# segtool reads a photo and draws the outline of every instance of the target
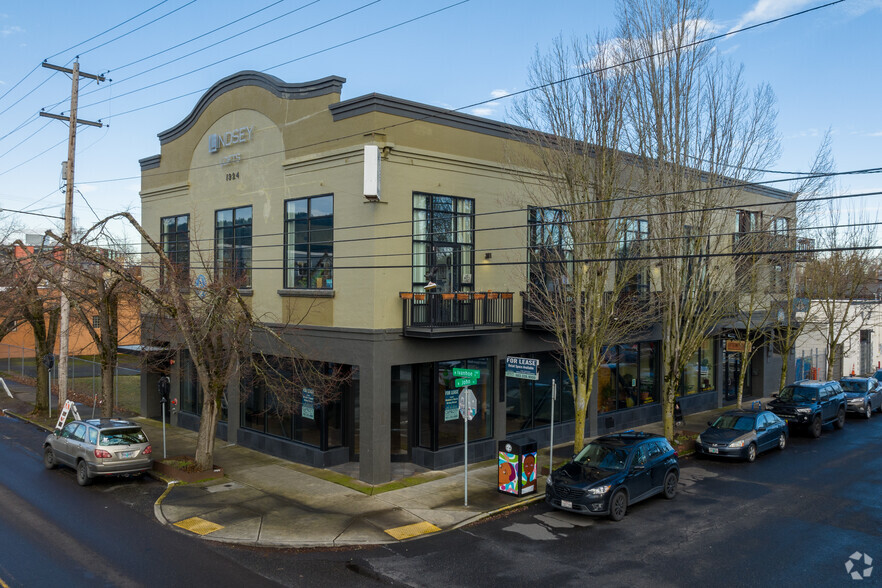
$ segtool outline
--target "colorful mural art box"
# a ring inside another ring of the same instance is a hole
[[[532,439],[520,444],[507,440],[498,442],[498,492],[519,496],[537,492],[537,443]]]

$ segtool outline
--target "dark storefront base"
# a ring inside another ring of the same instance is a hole
[[[326,468],[344,464],[349,462],[349,449],[345,447],[334,448],[323,452],[318,448],[244,429],[239,429],[237,443],[244,447],[272,455],[284,459],[318,468]]]
[[[198,431],[200,424],[200,416],[191,413],[179,412],[177,419],[177,426],[193,431]],[[226,422],[219,422],[217,428],[216,437],[225,441],[227,441],[228,426]]]

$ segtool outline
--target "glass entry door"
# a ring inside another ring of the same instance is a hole
[[[737,352],[724,352],[723,356],[723,382],[725,399],[730,400],[737,398],[737,389],[741,366],[741,354]],[[743,397],[747,397],[752,396],[751,375],[752,374],[748,373],[744,383]]]
[[[429,264],[434,275],[434,281],[437,285],[436,292],[456,292],[461,290],[462,284],[461,275],[462,259],[460,246],[456,244],[435,245],[430,253]]]

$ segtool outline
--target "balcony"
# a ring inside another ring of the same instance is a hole
[[[403,336],[426,338],[442,338],[468,336],[511,331],[513,324],[513,292],[458,292],[454,293],[434,292],[400,292],[403,305]]]

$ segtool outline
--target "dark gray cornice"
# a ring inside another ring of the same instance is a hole
[[[287,83],[275,76],[251,70],[245,70],[222,79],[209,88],[197,103],[191,113],[175,126],[158,134],[161,145],[177,139],[191,128],[209,105],[220,96],[229,91],[246,86],[254,86],[262,88],[283,99],[302,99],[336,93],[341,93],[343,84],[347,80],[338,76],[330,76],[309,82],[297,83]]]
[[[142,172],[148,170],[158,168],[160,165],[161,153],[156,155],[150,156],[139,160],[140,167]]]
[[[335,121],[374,112],[379,112],[452,127],[508,139],[523,141],[531,132],[525,129],[493,120],[380,94],[373,93],[328,106]]]

